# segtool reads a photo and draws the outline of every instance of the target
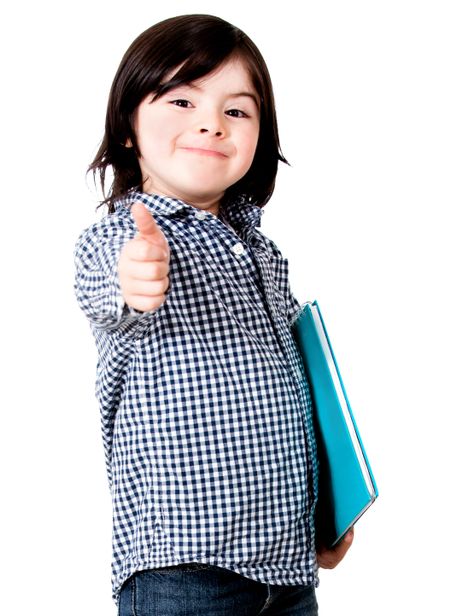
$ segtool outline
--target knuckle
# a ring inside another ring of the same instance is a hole
[[[164,279],[168,277],[169,271],[169,267],[168,263],[162,262],[160,262],[158,266],[158,278],[160,279]]]
[[[148,280],[158,280],[161,276],[161,269],[158,262],[152,261],[154,262],[149,263],[147,269]]]
[[[164,295],[160,295],[160,296],[149,298],[144,302],[146,307],[145,310],[155,310],[161,306],[164,303],[165,297]]]
[[[154,310],[157,306],[154,301],[154,298],[147,298],[140,296],[131,296],[129,300],[126,300],[128,305],[137,310],[144,312],[151,310]]]
[[[159,280],[155,282],[155,293],[158,295],[162,295],[165,291],[167,287],[165,281],[166,280]]]

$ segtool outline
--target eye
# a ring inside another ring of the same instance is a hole
[[[186,99],[178,98],[180,99],[169,100],[170,104],[183,108],[193,107],[192,103]],[[247,118],[250,116],[243,111],[238,109],[232,109],[224,112],[232,117],[241,118]]]
[[[191,104],[188,100],[184,99],[177,99],[170,101],[170,103],[180,107],[187,108],[188,105],[192,105]]]
[[[243,118],[244,117],[250,117],[246,113],[240,110],[236,109],[230,109],[232,110],[228,110],[226,113],[231,115],[233,117]]]

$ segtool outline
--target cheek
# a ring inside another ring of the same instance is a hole
[[[143,156],[153,153],[167,153],[171,151],[173,142],[174,128],[170,122],[164,121],[164,118],[156,116],[154,117],[147,117],[142,119],[138,126],[139,131],[138,138]]]
[[[258,141],[258,135],[255,131],[251,131],[245,135],[242,140],[241,145],[241,151],[243,155],[243,160],[244,158],[247,162],[249,166],[253,160],[257,145]]]

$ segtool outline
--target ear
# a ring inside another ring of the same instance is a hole
[[[127,139],[124,145],[126,146],[124,147],[131,148],[132,146],[132,144],[130,138],[127,138]]]

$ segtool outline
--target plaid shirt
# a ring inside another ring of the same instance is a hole
[[[275,245],[259,231],[262,209],[243,201],[221,209],[218,217],[173,198],[133,192],[116,204],[116,211],[82,232],[75,249],[76,276],[75,289],[79,304],[89,320],[99,353],[96,389],[101,411],[102,430],[113,509],[113,548],[112,581],[115,602],[124,581],[138,570],[195,562],[223,567],[260,582],[278,585],[318,584],[313,515],[317,496],[317,461],[311,414],[311,399],[300,358],[291,333],[291,325],[300,308],[289,289],[287,263]],[[129,206],[138,200],[149,209],[168,240],[171,251],[169,291],[165,303],[154,312],[140,312],[128,308],[121,295],[116,266],[122,246],[137,233]]]

